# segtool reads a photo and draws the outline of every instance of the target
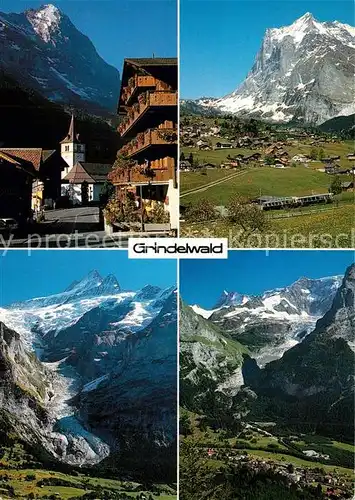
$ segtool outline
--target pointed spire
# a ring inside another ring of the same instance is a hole
[[[62,143],[70,143],[79,142],[79,134],[75,135],[75,123],[74,114],[71,115],[71,120],[68,133],[66,137],[60,142]]]
[[[70,138],[70,142],[73,142],[75,138],[74,131],[74,116],[72,113],[71,120],[68,135],[69,140]]]

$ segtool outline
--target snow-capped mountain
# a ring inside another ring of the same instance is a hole
[[[331,22],[319,22],[309,12],[289,26],[278,28],[267,29],[261,47],[254,64],[245,81],[232,93],[218,100],[200,99],[197,104],[227,112],[254,117],[276,122],[288,122],[292,120],[316,124],[320,124],[336,116],[349,115],[355,112],[355,85],[354,81],[355,61],[355,28],[337,21]]]
[[[195,314],[196,313],[207,319],[215,312],[222,308],[229,307],[235,305],[240,305],[245,303],[249,300],[248,296],[240,294],[237,292],[229,292],[224,290],[219,298],[213,308],[208,310],[203,308],[196,304],[190,307],[194,310]]]
[[[270,363],[263,369],[250,372],[246,366],[243,371],[245,384],[249,386],[257,395],[262,397],[262,401],[256,401],[256,410],[260,416],[261,407],[266,419],[268,418],[268,409],[273,409],[276,415],[284,421],[305,424],[309,423],[331,436],[346,436],[349,440],[353,440],[354,400],[354,339],[355,317],[355,264],[347,269],[343,280],[334,297],[330,308],[318,321],[315,329],[303,341],[286,352],[283,357]]]
[[[49,4],[36,9],[31,9],[19,14],[13,13],[8,14],[0,12],[0,68],[13,77],[26,87],[36,90],[50,100],[56,102],[75,105],[95,112],[103,109],[115,111],[120,85],[120,78],[118,70],[104,61],[97,52],[89,38],[83,34],[74,26],[69,17],[54,5]]]
[[[23,391],[21,406],[17,407],[12,392],[0,394],[0,413],[9,411],[17,414],[15,425],[17,433],[26,441],[50,457],[74,465],[95,465],[110,455],[120,453],[123,459],[138,435],[147,452],[160,453],[160,449],[167,449],[175,439],[176,417],[176,296],[174,287],[163,289],[149,284],[139,291],[123,291],[113,275],[102,277],[96,270],[79,281],[72,283],[64,292],[13,304],[0,309],[0,319],[4,342],[0,342],[0,356],[9,361],[9,372],[14,379],[12,383]],[[25,398],[29,392],[35,396],[36,404]],[[43,412],[33,411],[37,404],[43,408]],[[126,379],[126,387],[121,386]]]
[[[301,341],[309,332],[313,330],[317,321],[330,308],[336,292],[342,281],[342,276],[335,276],[317,279],[301,278],[288,287],[267,291],[259,296],[248,296],[235,292],[223,292],[214,309],[208,311],[193,305],[194,311],[216,325],[224,332],[248,348],[260,365],[267,363],[282,356],[284,352]]]

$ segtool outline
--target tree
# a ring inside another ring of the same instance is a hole
[[[342,191],[342,185],[341,180],[339,176],[335,176],[330,186],[329,191],[330,192],[336,195],[341,193]]]
[[[85,206],[88,204],[89,200],[89,186],[87,181],[83,181],[83,182],[81,185],[81,197],[82,205]]]
[[[112,197],[115,191],[115,189],[113,185],[110,181],[106,180],[100,192],[99,196],[100,204],[101,206],[105,206]]]
[[[289,465],[288,463],[287,469],[290,474],[293,474],[294,472],[294,467],[292,463],[290,463]]]
[[[324,149],[320,148],[318,154],[318,158],[321,162],[325,157],[325,154]]]
[[[192,433],[190,419],[187,413],[183,413],[180,417],[179,429],[181,429],[179,431],[181,435],[186,436]]]
[[[230,223],[241,227],[243,231],[243,235],[246,239],[251,234],[257,231],[263,232],[267,227],[267,221],[264,212],[256,205],[251,203],[246,199],[237,195],[230,198],[227,207],[227,219]]]
[[[184,152],[181,152],[180,157],[180,161],[185,161],[185,156]]]
[[[316,148],[312,147],[310,154],[310,158],[313,160],[317,160],[318,154],[318,152]]]
[[[185,219],[190,222],[203,222],[210,221],[214,220],[218,218],[218,214],[213,203],[207,199],[201,199],[195,203],[188,206],[185,213]]]
[[[268,165],[273,165],[275,163],[275,159],[271,156],[265,156],[264,161],[265,164]]]

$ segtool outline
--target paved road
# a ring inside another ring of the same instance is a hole
[[[45,216],[46,222],[50,222],[63,229],[57,232],[72,232],[76,230],[80,230],[80,228],[85,227],[89,230],[98,228],[99,222],[99,207],[79,207],[77,208],[54,210],[45,212]]]
[[[159,233],[135,233],[127,232],[115,233],[111,235],[106,234],[100,226],[99,217],[99,209],[95,207],[78,208],[49,211],[45,213],[45,222],[36,225],[36,229],[29,230],[25,237],[11,235],[10,239],[4,240],[4,238],[0,233],[0,248],[73,248],[80,247],[103,248],[127,248],[129,237],[163,237],[168,235]]]

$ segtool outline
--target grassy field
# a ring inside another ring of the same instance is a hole
[[[327,174],[301,166],[282,169],[276,169],[272,167],[249,168],[242,173],[244,174],[203,191],[194,193],[183,198],[182,203],[194,202],[203,198],[207,198],[212,201],[217,205],[225,205],[231,196],[237,194],[249,199],[259,197],[260,195],[277,196],[297,196],[313,194],[318,194],[328,192],[332,177]],[[229,170],[207,170],[207,176],[197,172],[182,172],[180,175],[180,180],[182,187],[182,192],[204,186],[208,183],[225,177],[236,171]]]
[[[242,154],[245,156],[251,155],[257,151],[255,150],[244,148],[225,149],[211,150],[202,151],[197,148],[189,147],[190,148],[182,147],[181,150],[184,154],[186,158],[192,153],[194,158],[198,160],[199,162],[204,163],[208,162],[213,163],[219,166],[222,163],[226,161],[229,155],[233,157],[238,154]]]
[[[255,232],[246,240],[239,235],[240,229],[223,221],[196,223],[180,223],[180,237],[211,237],[228,238],[230,247],[235,248],[334,248],[353,248],[355,244],[353,232],[355,227],[355,207],[351,204],[344,204],[337,208],[333,207],[328,211],[288,218],[269,220],[267,230],[262,233]]]
[[[33,469],[13,470],[5,469],[0,470],[0,497],[5,498],[6,485],[13,487],[16,498],[27,498],[31,495],[36,495],[37,498],[53,495],[65,500],[74,497],[78,497],[82,496],[86,493],[97,490],[97,488],[111,492],[123,492],[134,498],[141,492],[139,483],[130,482],[130,483],[118,480],[90,477],[83,475],[70,475],[58,472]],[[163,493],[155,497],[153,494],[154,499],[167,500],[174,500],[177,498],[169,486],[165,485],[158,485],[155,487]],[[37,484],[42,480],[50,480],[64,481],[68,484],[64,486],[58,485]],[[171,490],[171,494],[167,493]],[[149,492],[145,492],[148,496]]]
[[[222,179],[231,175],[235,171],[223,169],[207,169],[206,174],[195,172],[180,172],[180,180],[183,185],[181,188],[181,193],[193,189],[201,187],[211,182]]]

